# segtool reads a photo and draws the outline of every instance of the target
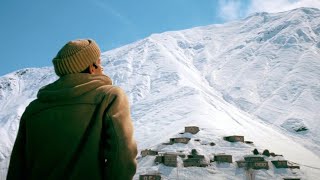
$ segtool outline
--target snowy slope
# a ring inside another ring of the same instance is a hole
[[[9,158],[16,135],[18,129],[19,123],[20,118],[26,107],[31,101],[35,99],[38,89],[43,86],[55,80],[57,76],[53,72],[53,68],[28,68],[0,77],[0,143],[0,173],[6,172],[7,167]],[[1,173],[0,178],[1,180]]]
[[[320,10],[309,8],[302,8],[277,14],[257,13],[242,20],[222,25],[214,25],[173,32],[155,34],[145,39],[102,54],[103,64],[106,73],[113,79],[115,84],[125,89],[130,99],[135,130],[139,150],[150,148],[166,151],[177,151],[190,152],[194,147],[210,158],[213,153],[231,153],[236,161],[246,154],[250,154],[255,147],[260,150],[267,149],[283,155],[285,159],[305,165],[320,168],[320,134],[319,129],[320,107],[320,44],[319,38],[320,28]],[[29,102],[34,99],[39,88],[57,79],[52,68],[28,68],[0,77],[0,161],[1,177],[5,176],[8,161],[18,126],[20,116]],[[200,179],[216,178],[225,179],[243,179],[247,173],[237,168],[235,164],[226,167],[213,163],[209,168],[170,168],[160,165],[154,166],[152,157],[140,158],[137,175],[153,170],[160,171],[165,178]],[[205,146],[193,141],[186,145],[164,146],[160,144],[168,141],[170,137],[179,136],[185,125],[197,125],[203,129],[195,137],[205,142],[213,141],[218,145],[211,147]],[[276,179],[287,176],[295,176],[313,180],[320,175],[319,170],[301,166],[301,170],[295,172],[287,170],[280,171],[273,169],[255,172],[257,179]],[[231,144],[223,141],[221,137],[234,134],[244,135],[246,139],[253,141],[255,145]],[[308,130],[297,132],[296,130],[303,127]]]

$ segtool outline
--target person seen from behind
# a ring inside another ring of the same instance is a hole
[[[53,60],[54,70],[59,77],[56,81],[41,88],[37,95],[37,99],[30,103],[21,117],[19,129],[12,152],[7,176],[7,180],[29,179],[34,180],[58,180],[62,179],[83,180],[90,180],[111,179],[128,180],[132,179],[136,171],[136,164],[137,147],[133,135],[133,125],[131,120],[128,100],[123,90],[113,85],[111,79],[103,73],[100,57],[100,49],[93,39],[80,39],[71,41],[64,45]]]

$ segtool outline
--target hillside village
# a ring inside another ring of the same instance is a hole
[[[261,153],[256,149],[253,141],[246,141],[244,136],[238,135],[233,135],[221,137],[225,145],[224,151],[220,150],[219,145],[214,142],[209,142],[206,138],[202,139],[197,137],[197,134],[201,131],[199,127],[195,126],[186,126],[184,132],[179,133],[176,137],[169,138],[169,142],[164,142],[156,148],[142,150],[138,159],[139,163],[141,163],[147,159],[150,163],[150,170],[147,169],[143,172],[138,172],[139,180],[151,180],[174,179],[198,179],[195,177],[191,178],[184,175],[182,171],[187,171],[192,168],[203,168],[212,173],[214,178],[214,170],[229,168],[234,171],[235,176],[240,175],[242,170],[245,179],[260,179],[258,174],[268,174],[271,179],[296,180],[300,180],[301,173],[299,164],[294,163],[279,154],[276,154],[266,149]],[[241,152],[242,156],[239,156],[239,152],[233,154],[228,152],[233,148],[238,147],[247,147],[245,148],[235,148],[241,151],[246,150],[245,152]],[[177,171],[176,176],[168,177],[166,171],[163,169],[171,169],[171,171]],[[194,145],[191,150],[185,147],[190,143]],[[171,148],[169,146],[177,145]],[[229,146],[230,150],[226,150]]]

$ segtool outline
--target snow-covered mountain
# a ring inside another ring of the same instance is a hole
[[[233,155],[235,160],[241,159],[243,155],[248,154],[255,148],[260,150],[267,149],[284,156],[284,158],[300,164],[301,170],[279,170],[273,169],[255,171],[256,179],[278,179],[288,176],[296,176],[305,179],[314,179],[319,176],[320,148],[320,78],[320,10],[311,8],[302,8],[277,14],[259,13],[253,14],[245,19],[221,25],[214,25],[152,35],[147,38],[102,54],[103,65],[106,73],[113,79],[114,84],[123,88],[130,98],[136,138],[139,150],[150,148],[162,151],[177,151],[187,153],[192,149],[196,149],[205,155],[207,159],[211,158],[213,153],[228,153]],[[47,68],[31,68],[20,70],[0,77],[0,165],[1,177],[5,177],[11,150],[16,134],[20,117],[28,103],[34,99],[39,88],[57,79],[51,66]],[[234,163],[225,167],[212,162],[208,168],[185,168],[180,166],[173,168],[153,164],[154,157],[140,158],[136,179],[139,174],[151,171],[159,171],[165,179],[214,179],[243,179],[248,174],[243,170],[239,170]],[[183,136],[179,134],[188,125],[198,125],[202,130],[196,135],[183,135],[193,138],[201,139],[201,142],[215,142],[217,146],[207,146],[191,140],[186,146],[182,144],[168,146],[160,145],[173,137]],[[231,144],[221,140],[224,135],[242,134],[247,139],[253,141],[255,145],[241,144]]]

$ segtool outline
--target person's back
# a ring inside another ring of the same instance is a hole
[[[100,63],[100,50],[93,40],[78,40],[67,43],[59,52],[53,61],[55,67],[55,71],[60,78],[55,82],[40,89],[37,96],[38,98],[27,107],[21,119],[18,135],[12,152],[7,179],[120,179],[132,179],[136,169],[136,158],[137,151],[135,142],[133,138],[133,130],[127,97],[121,89],[112,85],[111,80],[103,74]]]

